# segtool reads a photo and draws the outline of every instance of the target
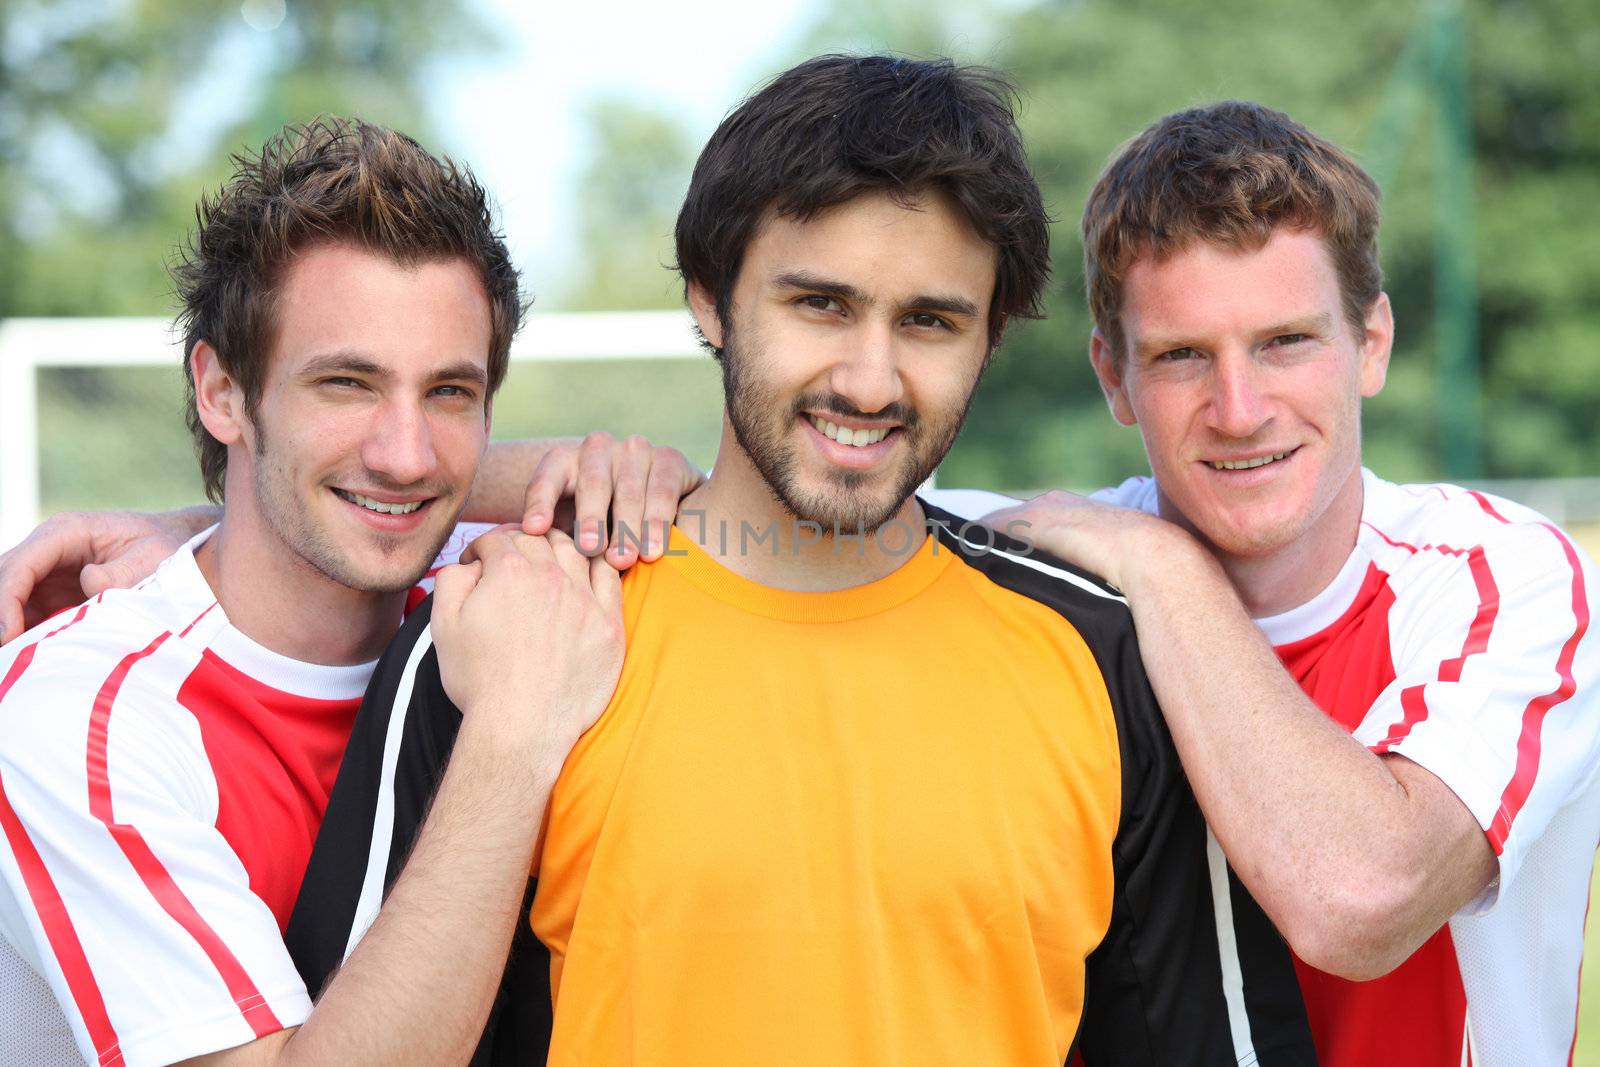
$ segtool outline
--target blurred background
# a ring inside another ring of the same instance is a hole
[[[498,198],[508,238],[540,311],[679,309],[669,233],[697,149],[722,115],[767,75],[820,50],[938,53],[1008,68],[1023,90],[1022,119],[1056,224],[1049,319],[1012,328],[939,482],[1014,491],[1103,485],[1146,470],[1137,436],[1108,419],[1089,371],[1076,215],[1106,156],[1141,127],[1172,109],[1228,97],[1249,97],[1283,109],[1355,152],[1385,189],[1384,261],[1400,329],[1387,390],[1366,408],[1367,461],[1387,477],[1487,483],[1571,523],[1595,549],[1600,495],[1600,8],[1591,0],[1281,0],[1269,5],[1223,0],[701,0],[680,3],[520,4],[504,0],[3,0],[0,4],[0,341],[0,421],[12,420],[10,478],[36,481],[41,510],[194,503],[200,488],[182,418],[178,353],[138,340],[172,310],[164,266],[192,222],[195,199],[227,176],[230,153],[323,111],[395,125],[471,166]],[[645,433],[709,464],[717,438],[721,382],[709,358],[518,362],[496,406],[496,436],[576,433],[595,428]],[[90,333],[32,332],[31,318],[134,317]],[[1600,1024],[1581,1027],[1578,1062],[1600,1062]],[[108,367],[96,359],[143,344],[142,355]],[[1585,997],[1586,1013],[1600,1013],[1600,994]]]

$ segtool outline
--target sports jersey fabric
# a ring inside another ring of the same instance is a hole
[[[569,756],[553,793],[536,865],[530,916],[486,1060],[564,1064],[1063,1064],[1076,1048],[1087,1064],[1312,1063],[1312,1049],[1287,950],[1210,843],[1144,676],[1125,603],[1096,581],[1009,543],[995,551],[959,524],[922,541],[905,530],[906,562],[881,581],[832,593],[802,593],[764,587],[732,573],[676,529],[666,558],[631,570],[623,582],[628,653],[613,701]],[[460,718],[440,686],[423,604],[379,664],[296,909],[290,943],[313,978],[335,964],[367,923],[419,820]]]
[[[1323,710],[1374,752],[1403,754],[1442,779],[1478,819],[1498,859],[1498,877],[1401,967],[1376,982],[1351,983],[1297,963],[1322,1063],[1331,1067],[1460,1067],[1541,1067],[1568,1063],[1573,1049],[1580,963],[1591,870],[1600,834],[1600,643],[1589,631],[1595,566],[1562,530],[1534,511],[1497,497],[1448,485],[1397,485],[1363,470],[1363,512],[1355,546],[1337,576],[1312,601],[1258,622],[1288,670]],[[1153,513],[1158,509],[1154,481],[1138,477],[1096,497]]]
[[[240,1044],[303,1021],[311,1009],[307,992],[281,940],[372,664],[329,667],[294,661],[260,646],[231,626],[193,558],[208,530],[173,555],[136,589],[111,591],[26,633],[0,650],[0,1064],[163,1064]],[[445,548],[452,559],[474,530],[461,528]]]

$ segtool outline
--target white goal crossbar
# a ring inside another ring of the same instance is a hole
[[[179,366],[180,344],[167,320],[152,318],[14,318],[0,321],[0,551],[16,543],[40,520],[40,460],[37,371],[41,368],[82,367]],[[661,311],[532,313],[511,351],[512,361],[580,361],[705,358],[686,311]]]

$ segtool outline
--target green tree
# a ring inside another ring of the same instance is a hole
[[[42,0],[9,0],[0,6],[0,315],[158,314],[168,310],[162,250],[170,249],[190,223],[197,194],[226,176],[228,151],[258,143],[280,126],[325,112],[357,115],[408,130],[430,141],[421,81],[432,59],[488,41],[464,0],[304,0],[286,6],[277,0],[249,0],[242,6],[201,0],[152,0],[66,4]]]
[[[687,133],[675,116],[652,105],[620,97],[604,97],[589,104],[586,119],[591,145],[582,175],[578,212],[580,267],[573,284],[558,296],[563,306],[582,310],[680,307],[683,294],[671,266],[674,260],[673,233],[676,215],[687,187],[695,155]]]

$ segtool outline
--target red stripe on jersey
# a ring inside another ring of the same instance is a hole
[[[160,634],[143,650],[124,656],[97,693],[90,719],[87,746],[88,793],[91,813],[102,821],[147,888],[162,907],[201,947],[221,978],[257,1038],[284,1029],[235,956],[193,906],[134,826],[115,822],[107,761],[110,716],[117,694],[130,671],[142,659],[154,653],[171,635],[170,631]]]
[[[1589,612],[1581,564],[1574,548],[1558,528],[1548,523],[1543,525],[1555,536],[1562,547],[1573,574],[1571,595],[1572,609],[1576,622],[1574,630],[1561,648],[1556,667],[1560,680],[1556,689],[1531,701],[1525,709],[1521,734],[1518,741],[1516,769],[1502,797],[1488,836],[1497,855],[1502,852],[1513,822],[1530,794],[1538,770],[1542,724],[1550,709],[1570,698],[1576,689],[1572,666],[1577,646],[1589,626]]]
[[[122,1060],[117,1034],[109,1019],[104,1000],[63,900],[44,862],[11,805],[0,779],[0,826],[16,859],[33,906],[39,916],[56,962],[61,969],[74,1003],[96,1050],[98,1063],[107,1067]]]
[[[1483,493],[1470,489],[1467,494],[1474,499],[1486,513],[1503,523],[1508,525],[1510,521],[1497,510]]]
[[[32,903],[39,917],[52,951],[95,1048],[98,1062],[104,1067],[122,1062],[119,1040],[106,1010],[104,1000],[64,903],[43,859],[10,803],[0,779],[0,826],[17,861]],[[34,659],[38,644],[84,619],[89,604],[84,604],[69,621],[20,652],[0,684],[1,701]]]
[[[1458,656],[1440,663],[1437,680],[1449,682],[1459,681],[1467,658],[1486,650],[1498,612],[1498,587],[1481,545],[1464,550],[1441,545],[1427,545],[1420,547],[1394,540],[1369,523],[1364,523],[1390,545],[1406,549],[1415,554],[1424,551],[1435,551],[1450,555],[1466,555],[1479,600],[1478,608]],[[1425,683],[1411,686],[1402,691],[1400,701],[1404,713],[1402,718],[1372,750],[1379,754],[1389,752],[1406,738],[1416,725],[1426,719]]]

